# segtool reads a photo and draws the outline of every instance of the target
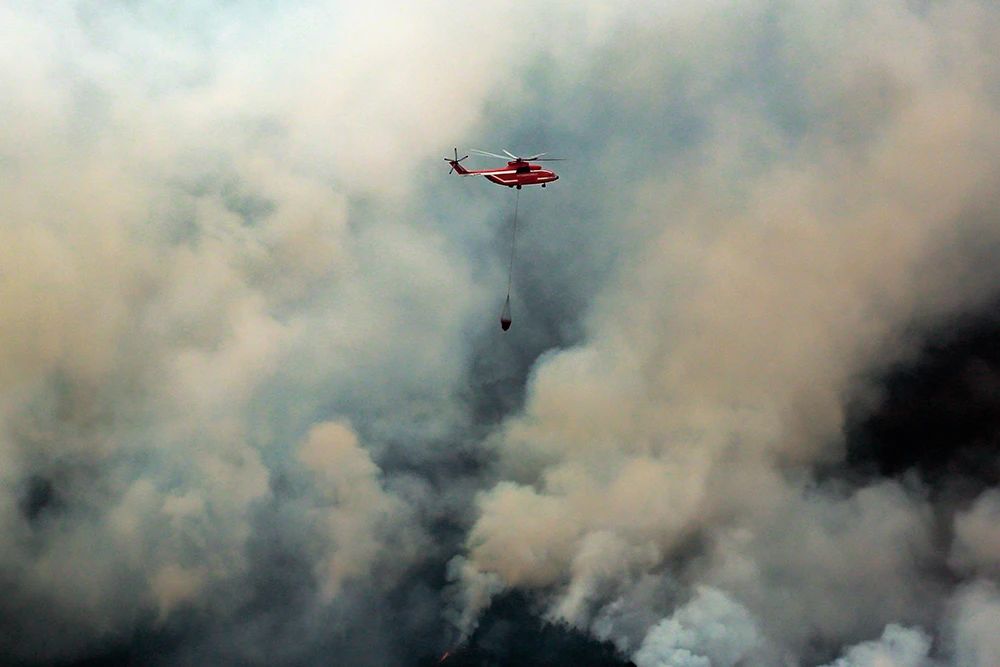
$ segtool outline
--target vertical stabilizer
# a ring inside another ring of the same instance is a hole
[[[455,171],[462,175],[470,174],[468,170],[461,166],[460,162],[468,158],[470,156],[468,155],[459,158],[457,154],[457,146],[454,150],[454,158],[442,158],[449,163],[451,167],[449,174]]]

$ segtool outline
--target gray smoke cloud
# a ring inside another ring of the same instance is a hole
[[[921,488],[890,480],[852,488],[819,483],[809,467],[842,460],[845,395],[862,390],[863,377],[913,355],[913,330],[985,303],[993,296],[996,272],[962,247],[973,237],[991,248],[996,159],[997,64],[975,46],[996,32],[998,15],[978,2],[809,8],[797,3],[741,3],[733,11],[677,5],[675,14],[639,27],[608,68],[640,73],[619,83],[658,91],[675,106],[687,106],[702,125],[685,148],[682,173],[648,169],[625,226],[651,232],[598,297],[587,318],[585,343],[542,359],[532,370],[524,412],[505,421],[497,446],[505,480],[478,497],[481,514],[466,540],[471,563],[513,586],[539,591],[555,619],[594,630],[594,620],[626,650],[637,645],[636,663],[775,664],[775,657],[752,658],[757,633],[741,633],[746,652],[712,653],[695,632],[683,642],[664,634],[664,624],[617,633],[602,610],[631,607],[632,585],[641,575],[679,577],[682,587],[710,585],[732,596],[786,661],[815,660],[833,647],[879,635],[894,623],[934,627],[943,621],[951,586],[931,571],[941,560],[936,511]],[[981,505],[958,519],[957,559],[978,563],[990,546],[976,549],[988,509]],[[665,598],[660,614],[673,619],[675,599]],[[869,649],[859,647],[843,659],[858,662]],[[478,587],[482,577],[471,576],[464,585]],[[980,665],[997,660],[984,649]]]
[[[674,613],[669,619],[664,619],[650,630],[635,656],[638,667],[654,667],[672,665],[693,667],[717,665],[732,666],[745,663],[761,644],[761,638],[752,618],[746,609],[717,590],[703,589],[697,591],[693,599]]]
[[[125,646],[140,663],[411,664],[468,639],[499,594],[524,593],[545,621],[608,641],[636,665],[992,665],[1000,663],[996,487],[954,502],[914,475],[858,480],[841,475],[849,401],[877,410],[880,375],[914,359],[933,328],[989,306],[997,293],[1000,65],[994,54],[1000,11],[987,1],[790,2],[548,2],[545,6],[425,3],[101,3],[69,0],[41,7],[15,1],[0,9],[0,559],[0,656],[31,663],[88,658]],[[512,332],[498,332],[512,194],[476,180],[448,178],[440,157],[456,145],[569,154],[555,187],[523,193]]]
[[[882,665],[888,665],[896,667],[918,667],[929,664],[928,655],[931,644],[930,638],[919,630],[903,628],[896,625],[889,625],[879,640],[862,643],[849,649],[846,655],[832,663],[830,667],[858,667]]]

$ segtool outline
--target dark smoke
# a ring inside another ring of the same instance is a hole
[[[870,476],[899,477],[912,472],[935,494],[954,495],[969,500],[983,490],[1000,485],[1000,305],[995,303],[983,312],[961,316],[929,333],[917,356],[889,370],[881,380],[874,411],[856,405],[847,419],[847,464],[858,472]]]
[[[478,667],[486,665],[498,667],[514,667],[524,665],[543,667],[635,667],[632,663],[620,656],[611,642],[600,642],[586,634],[563,625],[545,622],[540,618],[529,597],[519,593],[510,593],[498,597],[482,618],[478,627],[465,644],[450,651],[448,657],[442,661],[440,656],[429,656],[418,663],[419,667]]]

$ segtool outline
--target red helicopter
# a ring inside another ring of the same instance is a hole
[[[520,189],[525,185],[540,185],[544,188],[547,183],[558,180],[559,176],[550,170],[543,169],[540,165],[531,163],[531,161],[558,161],[564,158],[543,158],[546,153],[542,153],[528,157],[522,157],[516,156],[504,149],[506,156],[475,149],[470,150],[478,155],[507,160],[507,166],[502,168],[477,170],[467,170],[459,163],[469,157],[469,155],[459,158],[455,147],[454,158],[443,158],[452,166],[449,174],[454,171],[463,176],[480,175],[494,183],[505,186]]]

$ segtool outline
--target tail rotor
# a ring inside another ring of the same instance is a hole
[[[460,162],[468,158],[469,155],[464,156],[461,158],[458,157],[457,152],[457,146],[454,150],[454,158],[447,158],[449,157],[442,158],[446,161],[451,165],[451,169],[449,170],[449,174],[453,173]]]

